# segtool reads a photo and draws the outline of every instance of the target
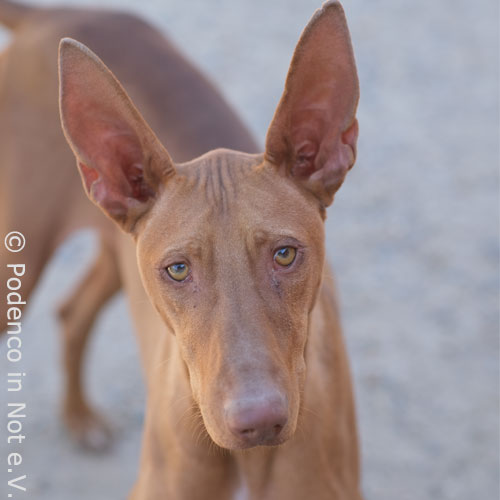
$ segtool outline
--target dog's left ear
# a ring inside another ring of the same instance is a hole
[[[266,143],[266,159],[289,173],[318,197],[323,206],[331,205],[335,193],[341,185],[347,172],[355,163],[358,125],[355,115],[359,96],[359,85],[350,37],[343,9],[337,1],[328,1],[316,12],[301,36],[292,59],[286,82],[285,89],[267,134]]]
[[[60,42],[59,59],[60,89],[60,112],[64,134],[75,155],[85,190],[90,199],[125,231],[133,233],[139,219],[149,212],[163,183],[175,173],[175,167],[169,155],[134,105],[119,82],[99,58],[84,45],[74,40],[66,38]]]

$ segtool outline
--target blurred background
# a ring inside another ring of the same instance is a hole
[[[330,209],[327,224],[328,255],[336,270],[346,339],[354,373],[363,458],[363,487],[367,500],[487,500],[499,497],[499,383],[498,154],[499,124],[498,91],[498,4],[495,0],[422,2],[387,0],[344,0],[361,82],[359,159]],[[24,316],[24,368],[27,374],[24,392],[29,414],[23,451],[29,486],[28,498],[40,500],[109,500],[125,498],[136,476],[144,405],[143,387],[137,353],[123,297],[118,297],[100,317],[89,356],[88,381],[93,398],[118,431],[117,443],[111,454],[95,456],[76,450],[65,436],[58,417],[60,386],[58,327],[52,310],[91,261],[96,244],[90,232],[77,234],[57,252]],[[163,29],[219,86],[262,143],[279,98],[295,43],[320,0],[191,0],[103,1],[71,0],[62,4],[111,6],[135,11]],[[0,31],[0,47],[8,43],[9,32]],[[52,5],[50,0],[36,0],[37,5]]]

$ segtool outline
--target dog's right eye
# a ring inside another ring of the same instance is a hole
[[[184,281],[189,274],[189,266],[184,263],[176,263],[167,267],[166,270],[168,274],[173,280],[178,281]]]
[[[287,267],[291,265],[294,261],[296,256],[296,249],[290,246],[286,246],[279,249],[275,252],[274,257],[275,262],[279,265],[283,267]]]

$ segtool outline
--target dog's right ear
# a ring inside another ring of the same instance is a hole
[[[127,232],[133,232],[136,223],[151,207],[163,179],[176,173],[174,164],[166,151],[135,107],[118,81],[101,60],[84,45],[72,39],[63,38],[59,48],[60,105],[61,120],[65,136],[75,155],[86,192],[90,199]]]
[[[353,166],[356,156],[356,144],[358,133],[358,123],[356,119],[356,112],[359,96],[359,85],[350,37],[343,9],[337,0],[328,0],[315,14],[305,29],[297,45],[289,70],[283,94],[267,134],[266,143],[266,160],[284,170],[299,183],[316,196],[324,207],[330,205],[348,170]]]

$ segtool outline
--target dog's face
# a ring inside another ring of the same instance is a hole
[[[317,200],[304,194],[294,182],[279,173],[274,166],[265,163],[262,155],[246,155],[225,150],[217,150],[177,169],[176,177],[168,181],[137,236],[137,254],[143,282],[152,301],[177,338],[183,358],[188,368],[194,398],[199,406],[209,434],[218,445],[228,448],[238,448],[261,444],[278,444],[287,439],[295,430],[304,375],[304,353],[309,316],[321,278],[324,257],[323,222]]]
[[[285,90],[268,132],[264,155],[251,155],[218,149],[188,163],[176,166],[110,72],[94,54],[73,40],[62,41],[60,59],[61,87],[61,113],[65,134],[75,153],[85,187],[90,198],[136,240],[139,269],[149,297],[176,338],[189,375],[193,395],[212,439],[222,447],[233,448],[280,444],[292,435],[296,427],[305,375],[304,355],[310,316],[321,280],[324,257],[323,213],[354,162],[358,129],[355,114],[358,98],[358,84],[351,46],[343,12],[338,2],[329,2],[318,11],[304,32],[292,60]]]

